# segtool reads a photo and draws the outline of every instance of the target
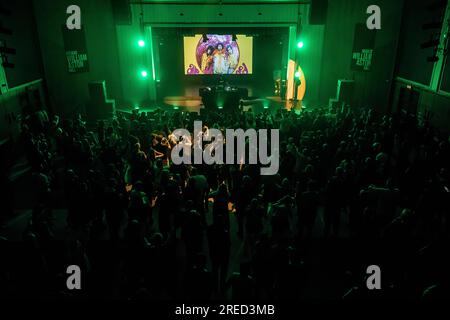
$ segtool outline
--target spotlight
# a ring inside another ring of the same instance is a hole
[[[145,41],[141,39],[138,41],[139,48],[140,47],[144,47],[145,45]]]
[[[142,70],[141,73],[140,73],[143,78],[146,78],[148,76],[148,72],[146,70]]]
[[[297,44],[298,49],[299,48],[303,48],[304,46],[304,45],[303,41],[299,41]]]
[[[300,73],[298,70],[296,73],[295,71],[295,76],[296,78],[300,78]]]

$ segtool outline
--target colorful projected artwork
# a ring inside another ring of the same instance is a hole
[[[252,45],[253,39],[244,35],[216,35],[209,34],[207,35],[196,35],[192,37],[184,37],[184,63],[186,75],[207,74],[252,74]]]

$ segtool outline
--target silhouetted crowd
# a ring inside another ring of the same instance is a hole
[[[177,110],[145,112],[120,113],[113,119],[90,125],[81,118],[61,120],[58,116],[26,118],[22,124],[22,141],[33,172],[32,179],[36,200],[29,223],[23,234],[23,244],[10,244],[3,238],[2,276],[0,290],[9,297],[163,299],[304,299],[315,298],[351,299],[376,298],[405,298],[418,299],[448,297],[449,281],[450,147],[449,136],[408,114],[382,115],[371,109],[346,109],[335,112],[318,108],[297,113],[281,110],[256,113],[252,111],[188,113]],[[178,141],[171,135],[174,129],[185,128],[193,132],[193,120],[202,120],[205,131],[209,128],[280,129],[280,163],[278,175],[261,176],[259,166],[239,163],[235,165],[173,165],[169,154]],[[66,286],[66,267],[73,264],[82,267],[82,290],[68,290]],[[382,290],[368,290],[366,286],[368,265],[378,265],[382,273]],[[57,223],[63,220],[62,233],[57,231]]]

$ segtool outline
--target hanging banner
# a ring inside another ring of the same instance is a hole
[[[375,41],[376,30],[368,30],[366,24],[360,23],[355,25],[354,38],[351,67],[351,71],[371,71]]]
[[[89,71],[89,67],[84,28],[70,30],[63,24],[62,29],[64,48],[69,73],[81,73]]]

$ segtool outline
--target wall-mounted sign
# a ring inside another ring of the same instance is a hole
[[[373,57],[375,40],[376,31],[367,29],[366,24],[360,23],[355,25],[354,40],[352,55],[352,59],[351,66],[352,71],[370,71],[372,66]]]
[[[62,28],[64,47],[66,58],[68,70],[69,73],[80,73],[89,71],[89,66],[87,50],[84,29],[85,28],[69,30],[64,24]]]

